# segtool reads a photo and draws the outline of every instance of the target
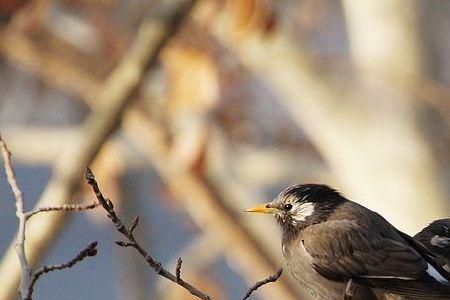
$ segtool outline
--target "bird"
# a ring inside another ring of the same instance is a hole
[[[399,295],[408,299],[450,299],[450,276],[438,264],[434,253],[408,235],[398,230],[379,214],[346,198],[335,189],[323,184],[299,184],[284,189],[273,201],[255,206],[246,210],[248,212],[272,214],[282,229],[282,252],[287,267],[297,282],[311,295],[312,299],[328,300],[347,299],[388,299],[387,295]]]
[[[438,257],[438,261],[441,267],[449,273],[450,273],[450,217],[445,219],[435,220],[422,230],[414,236],[414,239],[420,242],[431,251],[435,253]]]

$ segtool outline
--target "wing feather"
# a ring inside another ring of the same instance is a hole
[[[342,220],[338,221],[329,221],[310,226],[305,229],[306,233],[302,235],[302,242],[307,252],[311,255],[314,270],[326,278],[336,281],[343,281],[353,278],[358,284],[380,289],[385,291],[413,296],[449,296],[450,288],[434,281],[427,272],[428,264],[426,259],[398,234],[398,239],[384,236],[377,227],[373,226],[369,229],[360,225],[355,221]]]

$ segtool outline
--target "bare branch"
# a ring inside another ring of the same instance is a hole
[[[97,253],[96,245],[97,247],[97,242],[93,242],[79,252],[75,257],[66,263],[64,263],[53,265],[46,265],[42,267],[33,273],[32,279],[25,300],[31,300],[35,285],[40,276],[46,273],[58,270],[66,269],[71,267],[85,259],[85,258],[95,256]]]
[[[21,279],[20,292],[23,298],[27,293],[31,275],[31,268],[27,260],[25,249],[25,235],[26,215],[24,212],[24,203],[23,194],[18,185],[13,168],[11,162],[11,154],[5,142],[0,135],[0,147],[4,162],[4,167],[7,179],[15,198],[16,215],[19,220],[19,226],[15,248],[17,255],[19,259],[21,270]]]
[[[133,234],[134,229],[137,227],[139,221],[139,217],[137,215],[131,224],[130,227],[130,234]]]
[[[228,245],[234,245],[224,254],[238,262],[238,266],[243,275],[255,282],[269,274],[281,264],[273,253],[255,239],[248,227],[229,209],[229,203],[219,195],[219,190],[210,185],[210,178],[188,171],[184,171],[174,168],[170,165],[170,146],[168,142],[168,135],[164,128],[141,113],[136,111],[129,111],[123,125],[124,131],[143,156],[147,158],[163,180],[174,194],[177,201],[186,208],[188,212],[196,223],[203,228],[207,227],[212,230],[208,234],[220,235],[222,239],[221,244]],[[264,289],[268,299],[297,299],[301,291],[294,279],[283,277],[277,283],[277,289]],[[197,212],[201,210],[201,215]]]
[[[181,278],[181,272],[182,262],[183,262],[181,257],[179,257],[177,263],[176,268],[176,272],[175,272],[177,280],[178,282]]]
[[[17,181],[15,177],[15,173],[12,166],[11,161],[11,153],[8,148],[6,143],[0,135],[0,145],[3,158],[5,171],[9,185],[10,185],[16,200],[16,205],[19,205],[20,210],[23,214],[23,202],[24,204],[23,196],[22,192],[19,187]]]
[[[45,211],[54,211],[63,210],[67,211],[91,209],[99,205],[96,202],[88,205],[66,205],[55,207],[43,207],[34,211],[24,212],[24,203],[23,194],[18,185],[11,162],[11,154],[4,140],[0,137],[0,150],[3,157],[6,176],[15,197],[16,210],[16,214],[19,220],[19,229],[16,244],[16,251],[20,262],[21,270],[21,282],[20,289],[21,299],[31,300],[34,288],[36,282],[42,274],[56,270],[70,268],[78,262],[89,256],[93,256],[97,254],[97,242],[92,243],[78,253],[78,255],[68,262],[63,264],[53,265],[46,265],[33,273],[26,256],[25,249],[25,229],[28,218],[37,213]]]
[[[123,241],[115,241],[116,244],[121,247],[134,247],[134,243]]]
[[[104,197],[99,187],[94,175],[88,167],[85,174],[87,182],[92,188],[101,206],[106,210],[108,218],[113,222],[117,230],[129,241],[116,241],[116,245],[123,247],[131,247],[137,250],[140,255],[144,257],[150,267],[158,274],[179,285],[188,291],[193,295],[201,299],[207,300],[211,300],[210,296],[206,294],[182,279],[181,276],[182,258],[178,259],[175,271],[175,275],[163,267],[161,263],[154,258],[143,249],[133,235],[132,232],[136,227],[138,223],[138,218],[134,219],[129,230],[119,218],[113,208],[112,202]],[[262,286],[271,282],[277,281],[280,277],[282,273],[282,268],[275,274],[270,276],[263,280],[256,283],[247,291],[242,300],[248,299],[252,293]]]
[[[255,291],[262,286],[269,283],[277,281],[281,276],[282,274],[283,269],[279,269],[276,274],[274,274],[270,276],[263,280],[256,282],[246,293],[242,298],[242,300],[245,300],[249,298],[254,291]]]
[[[96,208],[100,204],[97,202],[92,202],[94,203],[86,204],[65,204],[57,206],[48,206],[42,207],[32,211],[30,211],[25,214],[26,216],[26,220],[35,215],[42,212],[57,211],[81,211],[88,210]]]
[[[210,296],[195,287],[182,279],[183,278],[178,277],[162,267],[162,264],[145,251],[140,245],[133,235],[130,229],[126,227],[114,211],[112,202],[104,197],[100,190],[93,173],[88,167],[86,170],[86,178],[87,182],[92,188],[101,206],[106,210],[108,218],[113,222],[117,229],[129,242],[120,241],[115,243],[120,246],[125,247],[134,247],[140,255],[144,257],[150,267],[158,274],[179,285],[188,291],[193,295],[204,300],[211,300]],[[132,223],[133,229],[137,226],[137,221]]]

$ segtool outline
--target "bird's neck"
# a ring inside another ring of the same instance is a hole
[[[282,226],[283,233],[282,236],[282,241],[283,245],[289,244],[291,241],[296,239],[304,228],[306,228],[306,225],[305,227],[301,226],[296,226],[289,224]]]

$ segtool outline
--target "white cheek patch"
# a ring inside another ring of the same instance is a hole
[[[310,202],[304,202],[306,203],[302,203],[294,204],[294,205],[292,209],[292,217],[295,222],[301,222],[305,221],[307,217],[311,216],[314,213],[315,209],[314,204]]]

